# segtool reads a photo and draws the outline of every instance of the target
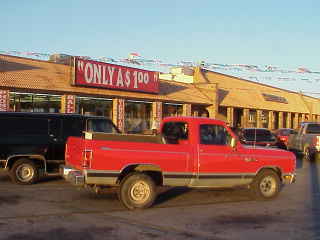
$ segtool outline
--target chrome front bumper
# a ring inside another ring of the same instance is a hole
[[[85,178],[84,174],[80,171],[71,167],[62,165],[60,168],[60,175],[67,181],[76,186],[84,186],[85,184]]]
[[[296,180],[296,174],[286,174],[282,176],[282,182],[285,184],[290,184],[295,182]]]

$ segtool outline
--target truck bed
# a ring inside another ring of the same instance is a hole
[[[151,135],[123,134],[104,133],[96,132],[86,132],[85,134],[92,140],[98,140],[117,141],[136,142],[154,143],[163,144],[164,144],[164,142],[162,138],[162,135]]]

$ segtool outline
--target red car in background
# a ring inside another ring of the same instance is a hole
[[[290,128],[279,128],[281,129],[277,129],[274,133],[277,139],[277,146],[280,148],[287,149],[288,142],[289,136],[289,135],[294,133],[294,130]]]

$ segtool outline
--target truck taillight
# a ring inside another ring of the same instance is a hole
[[[286,137],[280,137],[280,140],[284,142],[287,140]]]
[[[65,162],[69,161],[68,160],[68,150],[67,146],[69,145],[65,144]]]
[[[90,163],[92,158],[92,150],[84,150],[83,155],[83,160],[82,167],[85,168],[86,168],[90,167]]]

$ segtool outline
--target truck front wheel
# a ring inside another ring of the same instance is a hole
[[[24,185],[31,184],[35,183],[38,179],[39,174],[38,173],[38,169],[35,163],[28,159],[24,158],[17,160],[13,165],[10,171],[10,177],[12,181],[18,184],[22,184]]]
[[[152,178],[146,174],[138,173],[133,173],[125,177],[121,182],[119,192],[118,194],[121,202],[129,209],[141,209],[150,207],[153,203],[156,197],[156,189],[155,184]]]
[[[280,180],[278,174],[271,170],[264,170],[256,176],[256,177],[251,185],[252,193],[253,193],[255,198],[259,200],[270,200],[276,198],[280,191]]]

